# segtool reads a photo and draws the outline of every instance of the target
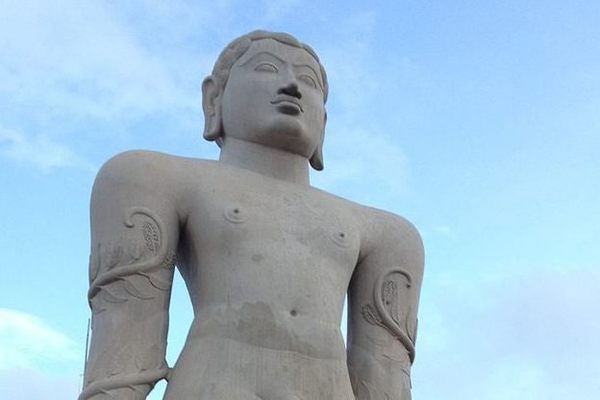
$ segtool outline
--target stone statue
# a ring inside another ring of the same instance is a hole
[[[328,85],[325,71],[313,50],[287,34],[256,31],[235,40],[220,54],[212,74],[203,81],[204,138],[218,142],[221,149],[219,161],[190,159],[139,150],[118,155],[103,166],[95,182],[91,202],[92,245],[89,298],[93,316],[93,331],[82,399],[144,399],[157,381],[168,379],[165,400],[290,400],[411,399],[409,371],[414,357],[419,293],[423,274],[423,248],[416,229],[401,217],[345,200],[309,186],[309,165],[321,171]],[[193,305],[194,319],[181,355],[172,369],[165,362],[170,294],[175,265],[181,270]],[[349,300],[347,349],[340,330],[345,294]]]

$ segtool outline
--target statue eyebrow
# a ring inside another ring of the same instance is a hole
[[[269,52],[264,51],[256,54],[240,65],[244,66],[258,58],[265,57],[274,59],[280,63],[285,63],[285,61],[278,57],[274,54]]]
[[[265,51],[261,51],[239,65],[243,67],[250,63],[255,61],[255,60],[263,57],[270,58],[276,61],[281,64],[286,64],[286,61],[280,58],[274,54],[270,52]],[[316,72],[316,71],[311,65],[303,63],[301,64],[295,64],[291,64],[296,68],[302,68],[304,67],[310,69],[314,73],[320,88],[323,90],[322,75]]]

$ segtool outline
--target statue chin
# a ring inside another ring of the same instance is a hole
[[[256,135],[257,138],[256,143],[269,147],[301,155],[308,158],[316,146],[318,138],[307,131],[302,121],[289,115],[281,114],[272,119],[269,124],[260,134]]]

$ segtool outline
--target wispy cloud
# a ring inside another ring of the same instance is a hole
[[[376,131],[374,127],[370,129],[343,125],[337,124],[327,134],[325,152],[325,172],[313,174],[313,184],[338,194],[350,196],[356,200],[369,203],[375,197],[381,198],[394,197],[406,192],[410,173],[408,160],[400,147],[394,144],[392,139],[387,136]]]
[[[587,398],[584,393],[596,393],[600,388],[597,378],[600,368],[597,359],[600,354],[600,323],[597,318],[597,290],[600,285],[600,275],[596,269],[572,268],[567,270],[535,269],[518,274],[507,272],[488,277],[471,271],[468,277],[465,273],[429,274],[423,294],[420,315],[421,340],[419,344],[420,354],[416,366],[415,389],[419,397],[469,400],[482,399],[490,400],[525,397],[534,400],[556,400],[566,398]],[[437,382],[435,386],[419,380],[421,375]]]
[[[100,2],[91,1],[83,3],[69,0],[61,0],[51,3],[38,1],[28,2],[11,2],[3,7],[0,32],[0,45],[3,49],[0,67],[0,91],[10,96],[12,102],[41,104],[46,107],[46,112],[73,117],[112,118],[181,107],[195,107],[196,100],[177,84],[177,78],[164,62],[154,56],[141,45],[135,34],[118,21],[107,6]]]
[[[352,119],[354,124],[362,122],[358,117],[362,116],[358,110],[369,109],[373,101],[377,100],[377,87],[382,83],[373,78],[377,73],[377,65],[374,59],[373,52],[370,46],[377,20],[377,13],[370,11],[366,11],[344,16],[343,21],[337,21],[336,26],[332,28],[331,37],[323,43],[319,51],[327,69],[328,75],[336,104],[335,114],[337,118]]]
[[[453,234],[453,232],[451,228],[449,226],[445,225],[438,225],[433,227],[433,231],[440,235],[447,236],[449,236]]]
[[[47,371],[65,363],[70,363],[82,359],[82,349],[70,338],[47,325],[38,317],[16,310],[0,308],[0,361],[0,371],[7,370],[23,369],[43,371]]]
[[[0,119],[4,123],[0,128],[0,152],[3,157],[21,163],[28,163],[45,172],[60,167],[71,167],[96,170],[87,160],[101,149],[88,146],[92,140],[105,140],[109,134],[113,143],[115,137],[121,140],[129,126],[158,120],[182,129],[200,129],[200,91],[201,71],[209,69],[203,48],[195,52],[173,50],[174,46],[161,46],[162,52],[150,49],[144,28],[165,40],[181,33],[178,29],[172,29],[171,36],[165,32],[155,32],[141,22],[129,20],[124,10],[105,2],[64,0],[51,1],[4,1],[0,16]],[[72,150],[76,143],[82,143],[77,154]],[[195,75],[190,73],[191,68],[197,68]],[[184,12],[178,7],[178,15]],[[137,13],[132,9],[131,17]],[[160,7],[151,8],[157,12]]]
[[[2,399],[23,400],[34,400],[45,399],[49,400],[70,399],[75,399],[79,393],[82,379],[77,373],[57,376],[49,376],[30,369],[15,369],[13,370],[0,370],[0,396]]]
[[[267,1],[265,4],[265,8],[264,19],[266,22],[270,22],[278,20],[282,18],[292,11],[296,7],[301,4],[300,0],[281,0],[279,1]]]
[[[0,126],[0,155],[17,162],[31,165],[46,173],[56,168],[69,167],[74,167],[93,172],[97,169],[87,160],[71,151],[67,146],[56,142],[47,136],[41,135],[30,137],[20,132],[4,128]]]
[[[397,198],[408,191],[410,176],[410,163],[397,139],[383,126],[373,122],[372,115],[366,116],[365,110],[373,110],[373,105],[381,101],[378,87],[381,83],[372,78],[377,75],[377,66],[370,47],[373,31],[377,23],[377,12],[367,11],[346,15],[332,30],[332,36],[319,49],[326,66],[332,92],[330,98],[330,118],[326,129],[325,150],[325,173],[313,175],[314,184],[332,192],[353,198],[354,200],[372,205],[376,197],[378,205],[389,199]]]

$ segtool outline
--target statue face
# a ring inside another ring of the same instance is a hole
[[[228,138],[236,138],[295,153],[309,158],[321,142],[325,123],[324,99],[320,71],[317,61],[305,50],[284,44],[272,39],[262,39],[254,42],[244,55],[233,65],[222,98],[222,119],[226,142]]]

